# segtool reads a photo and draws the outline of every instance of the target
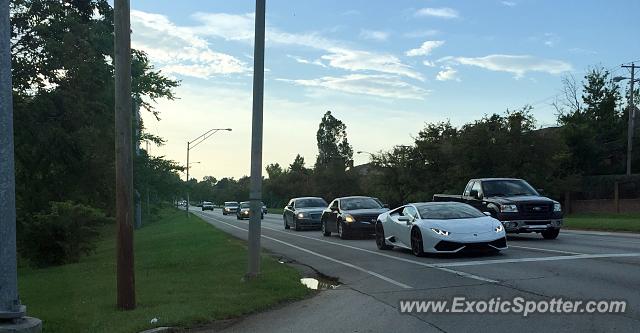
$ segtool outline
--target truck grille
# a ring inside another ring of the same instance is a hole
[[[530,219],[534,220],[547,219],[551,218],[553,213],[553,204],[545,203],[524,203],[520,204],[518,208],[520,213],[519,216],[520,219]]]

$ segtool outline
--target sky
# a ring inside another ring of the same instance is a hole
[[[301,153],[309,167],[313,166],[317,153],[316,132],[323,114],[328,110],[347,125],[348,140],[356,151],[376,152],[411,143],[426,123],[448,121],[457,127],[486,115],[531,105],[540,127],[556,124],[556,112],[551,104],[562,90],[562,78],[571,74],[580,80],[589,68],[603,67],[618,75],[629,75],[619,64],[640,60],[640,45],[638,41],[640,0],[590,1],[496,0],[475,1],[401,0],[322,0],[267,0],[266,26],[263,166],[274,162],[286,167]],[[231,128],[232,132],[220,132],[190,151],[190,177],[201,180],[205,176],[238,178],[250,172],[254,18],[255,2],[248,0],[132,0],[132,46],[147,52],[154,67],[182,84],[175,91],[178,99],[173,101],[160,100],[156,105],[161,121],[146,113],[144,119],[147,130],[168,140],[163,147],[149,146],[150,153],[186,164],[186,143],[212,128]],[[368,162],[369,155],[354,153],[355,165]]]

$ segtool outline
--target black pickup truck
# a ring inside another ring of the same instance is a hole
[[[563,223],[562,205],[558,202],[543,196],[524,180],[509,178],[484,178],[482,179],[473,179],[469,181],[462,195],[435,194],[432,201],[449,201],[466,203],[484,212],[489,212],[495,218],[501,221],[507,233],[528,233],[532,232],[541,233],[545,239],[556,239]]]

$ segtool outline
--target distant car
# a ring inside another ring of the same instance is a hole
[[[283,212],[284,229],[290,229],[292,226],[295,231],[305,228],[321,228],[321,217],[324,209],[326,209],[328,205],[324,199],[317,197],[301,197],[299,198],[294,198],[289,201]]]
[[[204,201],[202,204],[202,211],[209,210],[213,211],[214,210],[214,206],[212,202]]]
[[[405,205],[380,215],[375,223],[376,241],[377,247],[382,250],[390,249],[395,246],[411,250],[415,256],[420,256],[426,253],[453,253],[470,250],[496,252],[507,248],[505,229],[500,221],[467,204],[454,202],[426,202]]]
[[[238,220],[241,220],[247,218],[247,219],[251,217],[250,202],[248,201],[244,201],[246,202],[241,202],[236,212],[236,216]],[[261,210],[261,219],[263,219],[264,215]]]
[[[366,234],[373,234],[375,231],[375,224],[378,216],[388,210],[377,200],[373,198],[364,196],[352,196],[334,199],[329,206],[323,212],[321,218],[321,229],[324,236],[330,236],[332,232],[337,232],[341,238],[346,239],[355,233]]]
[[[234,201],[230,201],[228,202],[224,202],[224,205],[222,211],[223,211],[223,215],[234,214],[236,213],[238,209],[239,203]]]

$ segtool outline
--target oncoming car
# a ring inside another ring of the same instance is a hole
[[[209,210],[213,211],[214,210],[214,206],[212,202],[204,201],[202,204],[202,211]]]
[[[449,202],[429,202],[409,204],[379,215],[375,226],[376,240],[377,247],[382,250],[388,250],[395,246],[410,249],[416,257],[426,253],[454,253],[466,250],[486,251],[495,252],[506,249],[506,234],[501,222],[469,205],[461,203]]]
[[[240,203],[238,208],[236,212],[236,216],[238,220],[241,220],[246,218],[250,218],[251,213],[250,204],[252,204],[248,201],[246,201]],[[260,211],[261,217],[262,220],[264,218],[264,214],[261,207]]]
[[[234,214],[236,213],[238,209],[239,203],[234,201],[228,201],[230,202],[225,202],[222,211],[223,211],[223,215]]]
[[[305,228],[320,228],[321,224],[321,216],[324,210],[328,205],[324,199],[317,197],[302,197],[291,199],[283,211],[284,228],[289,230],[292,226],[295,231]]]
[[[334,199],[329,206],[323,212],[321,216],[321,228],[323,236],[330,236],[332,232],[337,232],[340,238],[347,239],[354,234],[368,235],[374,233],[374,228],[377,217],[388,210],[380,201],[374,198],[362,196],[352,196]]]

